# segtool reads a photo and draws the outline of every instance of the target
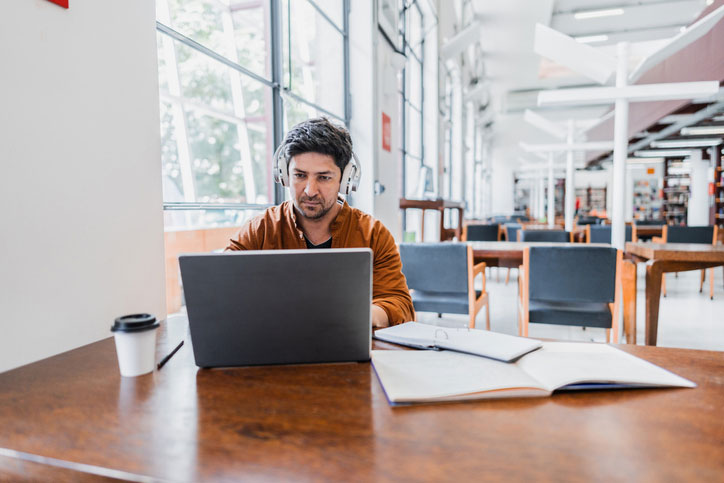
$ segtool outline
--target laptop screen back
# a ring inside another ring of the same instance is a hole
[[[218,254],[183,255],[179,258],[195,360],[199,367],[241,366],[250,365],[369,361],[371,338],[372,253],[369,248],[354,249],[280,250],[231,252]]]

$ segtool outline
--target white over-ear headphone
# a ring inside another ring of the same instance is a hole
[[[361,174],[361,167],[358,159],[353,151],[352,156],[342,172],[341,182],[340,186],[339,193],[345,195],[349,195],[352,191],[356,191],[359,185]],[[284,144],[282,143],[276,150],[273,157],[273,162],[272,171],[274,181],[281,184],[285,187],[289,187],[289,180],[288,163],[287,158],[281,155]]]

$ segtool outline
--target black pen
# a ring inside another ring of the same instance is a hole
[[[183,339],[173,350],[173,351],[163,358],[157,365],[157,369],[161,369],[172,356],[181,348],[184,343]]]

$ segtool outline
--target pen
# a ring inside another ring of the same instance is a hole
[[[166,363],[181,347],[184,343],[183,339],[173,350],[173,351],[163,358],[157,365],[157,369],[161,369]]]

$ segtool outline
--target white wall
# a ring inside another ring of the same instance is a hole
[[[0,372],[110,336],[109,326],[117,315],[145,311],[165,318],[162,201],[154,2],[146,0],[107,1],[72,0],[68,11],[44,0],[6,2],[0,15],[0,107],[0,159],[3,167],[0,182],[1,229],[0,244]]]

